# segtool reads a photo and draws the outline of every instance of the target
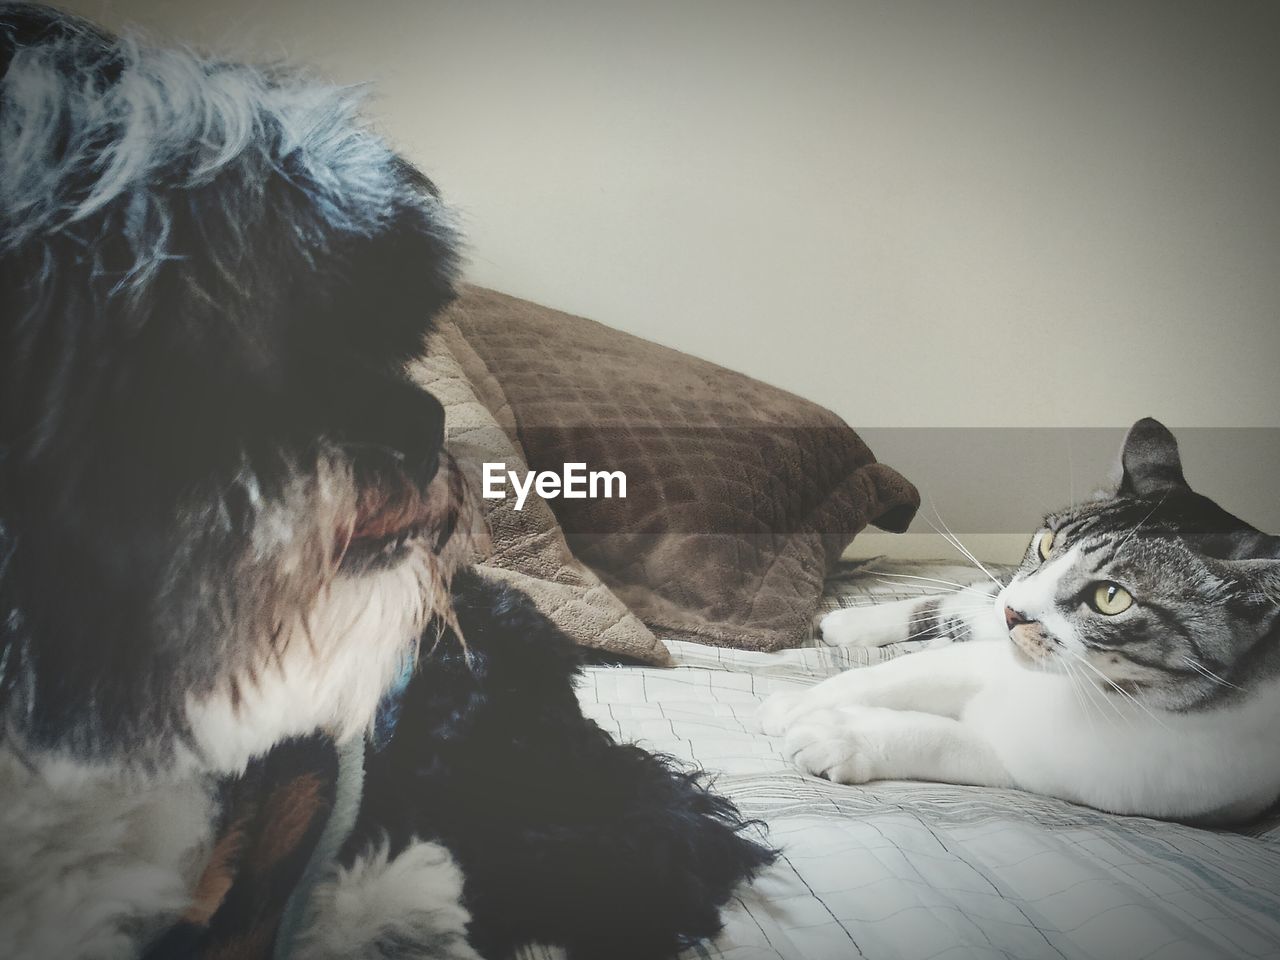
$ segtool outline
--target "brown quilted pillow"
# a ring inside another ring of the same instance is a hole
[[[808,636],[826,573],[853,537],[868,523],[896,531],[904,529],[920,503],[915,488],[890,467],[878,463],[857,434],[832,413],[812,403],[732,371],[587,320],[479,288],[469,288],[441,320],[441,333],[460,337],[493,386],[477,392],[516,442],[530,469],[561,472],[565,463],[584,462],[589,470],[624,471],[628,482],[626,499],[547,499],[571,548],[658,635],[761,651],[796,645]]]
[[[488,576],[510,583],[528,594],[540,611],[578,644],[633,660],[660,665],[670,664],[670,653],[643,623],[570,550],[553,512],[546,503],[534,496],[517,512],[511,500],[481,500],[491,537],[491,553],[477,564]],[[445,322],[431,335],[425,355],[410,369],[416,381],[439,399],[445,408],[448,444],[477,492],[481,489],[480,465],[485,461],[505,462],[511,469],[524,470],[523,457],[516,445],[515,430],[498,383],[487,371],[453,324]]]

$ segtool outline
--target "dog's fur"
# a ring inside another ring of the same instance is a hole
[[[404,699],[398,734],[387,749],[368,759],[365,804],[353,841],[389,834],[394,848],[416,836],[436,836],[453,852],[466,877],[466,904],[474,918],[474,943],[485,956],[498,957],[525,940],[567,944],[571,957],[628,960],[668,956],[687,943],[719,930],[718,908],[741,879],[772,859],[766,850],[741,838],[739,814],[729,802],[703,789],[698,778],[635,746],[615,744],[597,725],[583,718],[571,684],[579,661],[577,649],[517,592],[465,571],[455,580],[455,610],[467,649],[448,636],[425,662]]]
[[[521,600],[466,573],[455,601],[449,584],[474,529],[468,496],[442,445],[443,408],[404,376],[436,312],[450,299],[459,256],[456,230],[433,185],[358,121],[354,96],[283,70],[253,68],[140,45],[38,5],[0,5],[0,637],[0,956],[134,957],[187,906],[211,841],[220,785],[287,738],[319,731],[339,741],[367,732],[385,693],[425,642],[445,633],[409,688],[397,737],[369,761],[369,792],[344,867],[313,899],[326,906],[303,941],[314,956],[476,956],[498,956],[530,938],[565,943],[579,956],[660,956],[718,928],[717,907],[769,854],[741,837],[737,811],[661,761],[614,743],[581,717],[573,698],[568,643]],[[460,639],[475,640],[469,671]]]

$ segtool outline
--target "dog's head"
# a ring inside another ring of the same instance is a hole
[[[442,453],[443,413],[438,402],[405,379],[404,363],[420,350],[432,316],[450,299],[457,258],[455,232],[432,184],[358,121],[353,95],[282,72],[207,60],[186,52],[152,49],[34,5],[0,4],[0,613],[0,699],[6,735],[27,746],[93,759],[160,762],[184,755],[216,769],[233,768],[285,736],[321,728],[348,735],[366,724],[432,614],[447,613],[448,552],[462,486]]]

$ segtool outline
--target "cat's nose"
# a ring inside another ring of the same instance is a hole
[[[1007,629],[1011,630],[1018,625],[1025,624],[1032,622],[1026,615],[1006,605],[1004,611],[1004,615]]]

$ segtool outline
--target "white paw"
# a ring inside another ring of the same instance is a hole
[[[463,877],[446,848],[435,843],[414,842],[392,860],[385,846],[373,848],[315,889],[308,907],[309,922],[293,952],[310,960],[373,960],[406,952],[446,960],[482,960],[467,942],[468,911],[462,905]]]
[[[784,753],[797,768],[806,773],[843,784],[858,784],[881,778],[887,738],[886,709],[854,707],[813,711],[799,719],[789,730],[784,741]]]
[[[820,621],[823,642],[828,645],[838,646],[881,647],[898,639],[896,629],[902,616],[876,607],[855,607],[836,610],[824,616]]]
[[[792,718],[804,709],[810,690],[775,693],[767,698],[757,710],[756,717],[762,731],[766,736],[776,737],[784,734]]]

